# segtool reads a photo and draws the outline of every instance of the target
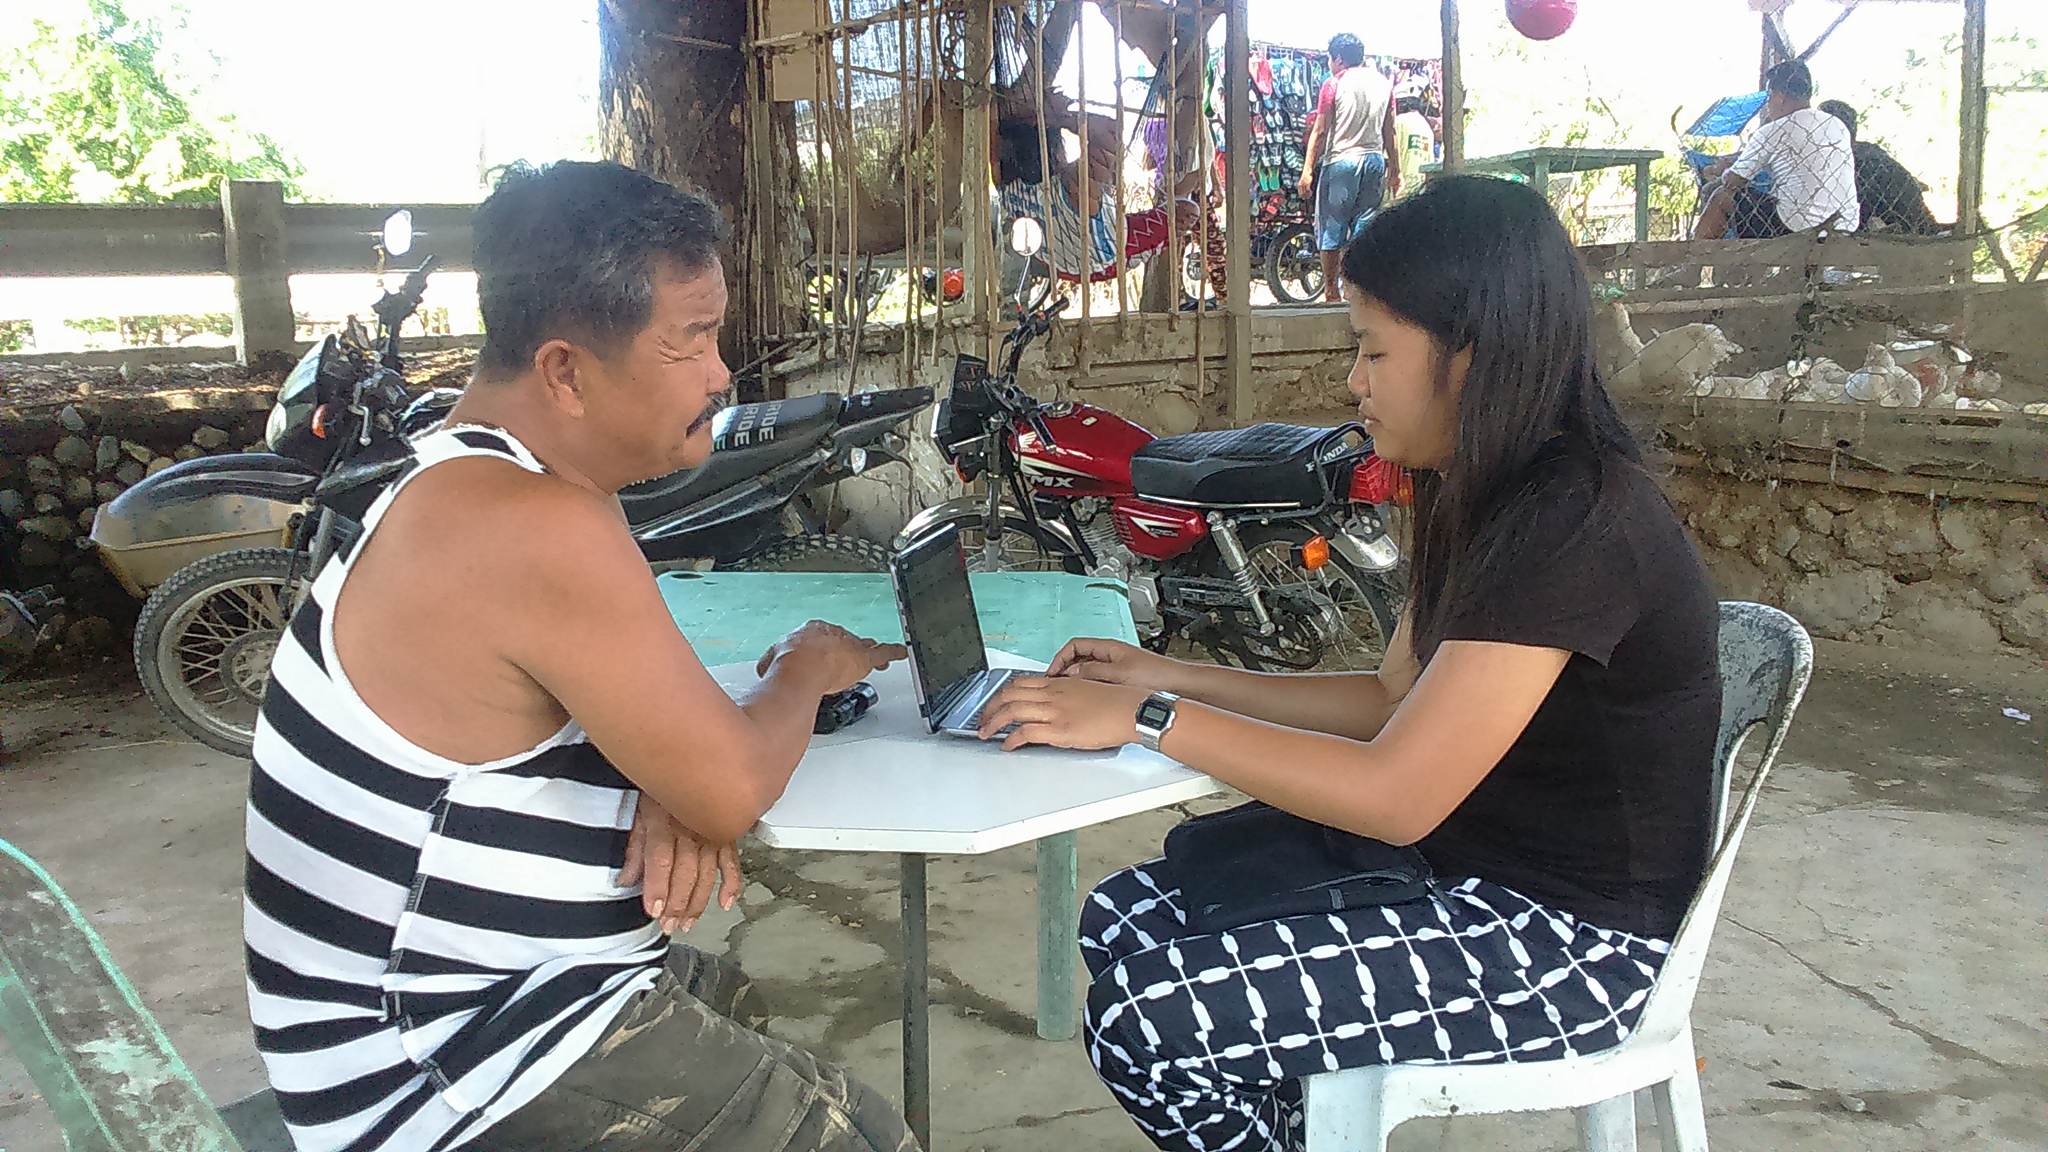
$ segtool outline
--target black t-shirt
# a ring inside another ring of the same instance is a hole
[[[1491,641],[1566,650],[1572,654],[1557,682],[1515,744],[1476,789],[1418,846],[1439,874],[1482,877],[1600,927],[1671,939],[1704,873],[1709,836],[1712,768],[1720,705],[1717,646],[1718,607],[1699,557],[1654,480],[1636,464],[1553,449],[1533,467],[1531,483],[1500,512],[1530,526],[1505,582],[1454,610],[1443,640]]]

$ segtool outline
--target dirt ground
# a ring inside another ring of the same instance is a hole
[[[1822,645],[1818,674],[1740,859],[1694,1014],[1710,1134],[1718,1149],[1980,1152],[2048,1148],[2048,1033],[2047,852],[2048,668]],[[0,721],[16,759],[0,770],[0,834],[40,859],[86,911],[209,1093],[228,1101],[262,1085],[246,1016],[239,924],[244,765],[187,741],[155,716],[132,682],[109,670],[62,681],[0,684]],[[1080,1046],[1034,1039],[1033,856],[1028,847],[980,857],[936,859],[931,866],[935,1144],[944,1149],[1131,1150],[1147,1146],[1094,1079]],[[755,852],[741,910],[704,918],[691,942],[735,955],[757,978],[780,1033],[820,1047],[893,1096],[899,1089],[895,862],[885,857]],[[1569,1116],[1413,1122],[1396,1134],[1396,1149],[1559,1150],[1577,1146]],[[56,1151],[63,1144],[21,1067],[0,1050],[0,1152]],[[1161,812],[1082,833],[1083,882],[1152,853],[1175,815]]]

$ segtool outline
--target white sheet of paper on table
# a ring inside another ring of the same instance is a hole
[[[840,732],[816,738],[784,794],[755,829],[769,846],[829,850],[977,854],[1215,793],[1221,787],[1207,777],[1139,746],[1094,752],[1034,748],[1006,754],[997,744],[931,733],[918,711],[907,661],[867,678],[880,699],[864,718]],[[736,696],[756,682],[753,664],[732,664],[710,670],[722,687]],[[989,665],[1038,671],[1044,664],[990,648]]]

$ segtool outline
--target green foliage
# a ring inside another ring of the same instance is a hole
[[[154,20],[129,17],[121,0],[75,0],[63,20],[25,19],[26,40],[0,46],[0,201],[56,202],[83,201],[151,202],[213,199],[222,178],[278,180],[295,196],[301,169],[273,139],[240,129],[230,114],[207,115],[192,106],[196,93],[179,81],[163,28]]]
[[[33,331],[32,322],[25,320],[0,320],[0,354],[23,352],[29,345]]]
[[[115,317],[93,317],[66,320],[68,326],[90,334],[118,334],[117,347],[156,347],[177,345],[194,336],[205,334],[230,339],[233,334],[233,317],[225,313],[203,314],[150,314]]]

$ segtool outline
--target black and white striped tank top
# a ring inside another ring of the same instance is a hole
[[[298,1152],[444,1149],[459,1146],[531,1099],[591,1047],[634,993],[653,985],[667,942],[632,890],[615,883],[638,794],[572,723],[533,750],[480,766],[457,763],[417,747],[388,726],[359,698],[335,654],[330,615],[357,555],[410,482],[442,461],[482,455],[541,471],[526,448],[501,430],[470,427],[438,430],[417,441],[418,464],[371,506],[361,539],[325,567],[279,644],[256,732],[247,825],[245,936],[250,1004],[259,1049]],[[448,588],[422,587],[420,595],[449,595]]]

